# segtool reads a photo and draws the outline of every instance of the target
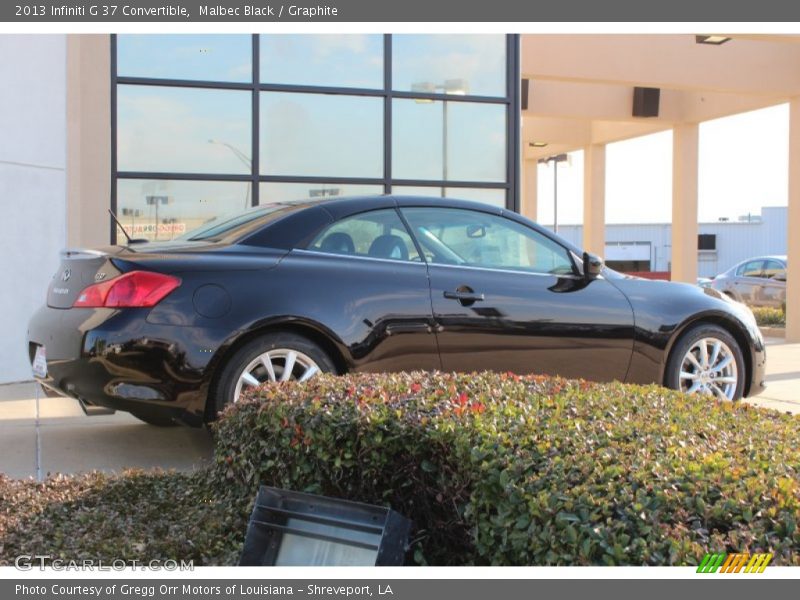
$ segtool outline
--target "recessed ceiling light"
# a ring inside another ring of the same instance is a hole
[[[726,36],[718,35],[696,35],[696,43],[701,44],[716,45],[720,45],[725,43],[731,40],[731,38]]]

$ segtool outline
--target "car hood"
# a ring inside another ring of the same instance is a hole
[[[680,328],[687,322],[702,316],[721,318],[738,323],[740,327],[747,330],[755,340],[761,336],[752,313],[746,306],[732,300],[713,288],[702,288],[693,284],[655,280],[626,278],[608,280],[628,298],[632,307],[637,328],[643,328],[668,334]]]

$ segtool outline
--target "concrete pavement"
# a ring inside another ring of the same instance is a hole
[[[41,479],[49,473],[74,473],[94,470],[118,471],[128,467],[191,470],[211,459],[212,445],[208,430],[183,427],[159,428],[145,424],[124,412],[108,416],[86,417],[76,401],[64,398],[49,398],[43,395],[35,383],[0,385],[0,472],[16,478],[31,477]],[[768,388],[763,394],[747,401],[752,405],[800,414],[800,344],[786,344],[783,339],[769,338],[768,342]]]
[[[800,414],[800,343],[787,343],[781,338],[767,338],[767,389],[761,394],[746,401],[753,405],[796,414]]]
[[[112,472],[132,467],[145,468],[161,467],[167,469],[190,470],[203,464],[211,457],[212,445],[208,430],[183,427],[160,428],[148,425],[126,413],[119,412],[112,415],[89,417],[85,416],[77,402],[67,398],[47,398],[34,382],[0,385],[0,472],[16,478],[31,477],[42,479],[49,473],[73,473],[97,470]]]

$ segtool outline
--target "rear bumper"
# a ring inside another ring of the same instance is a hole
[[[207,369],[210,358],[225,336],[223,331],[215,340],[213,330],[148,323],[145,319],[150,309],[57,309],[45,306],[34,313],[28,329],[29,355],[32,362],[38,345],[45,345],[47,376],[36,379],[49,390],[79,400],[86,408],[99,407],[115,410],[163,415],[194,425],[202,425],[209,383]]]

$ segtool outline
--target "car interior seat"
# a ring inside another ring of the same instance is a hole
[[[324,238],[320,245],[320,250],[331,253],[342,254],[355,254],[355,247],[353,239],[349,234],[342,232],[333,232]]]
[[[389,234],[385,234],[376,238],[370,246],[368,253],[370,257],[389,259],[408,260],[409,256],[407,247],[402,238],[396,235]]]

